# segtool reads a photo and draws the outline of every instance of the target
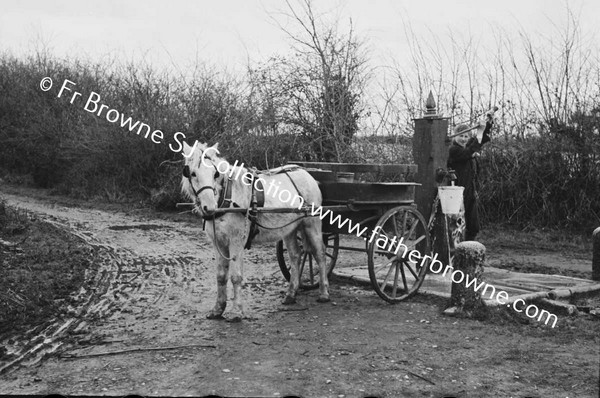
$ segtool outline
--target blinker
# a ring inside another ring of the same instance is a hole
[[[190,170],[188,165],[187,165],[185,166],[184,167],[182,173],[185,178],[190,178]]]

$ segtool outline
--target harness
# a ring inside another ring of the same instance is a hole
[[[257,178],[258,174],[252,171],[252,178],[251,185],[252,189],[251,194],[251,200],[248,212],[247,211],[246,218],[251,222],[247,240],[244,247],[246,249],[250,249],[252,240],[259,232],[259,224],[257,220],[258,216],[258,207],[264,207],[265,198],[264,187],[260,178]]]
[[[252,176],[250,184],[251,188],[251,195],[250,204],[245,215],[246,219],[250,222],[250,227],[244,249],[250,249],[253,240],[259,232],[259,228],[270,229],[279,229],[291,224],[306,216],[301,216],[282,226],[274,227],[266,227],[258,222],[259,207],[264,207],[265,199],[264,185],[259,175],[274,175],[283,173],[287,176],[300,197],[302,197],[301,193],[294,180],[289,174],[289,171],[294,171],[302,168],[298,166],[291,169],[281,168],[273,173],[259,173],[255,170],[251,169],[248,170]],[[217,201],[218,208],[241,207],[232,200],[232,183],[233,179],[231,173],[224,180],[225,185],[222,188]],[[193,185],[189,166],[185,165],[182,173],[184,177],[188,179],[190,186],[196,197],[202,192],[207,189],[212,189],[216,196],[216,188],[212,186],[206,185],[196,190]],[[226,214],[226,211],[220,211],[208,216],[202,215],[205,224],[206,220],[214,220],[219,218]],[[215,165],[212,166],[218,171]],[[224,258],[228,258],[221,253]],[[214,222],[212,227],[215,228]]]

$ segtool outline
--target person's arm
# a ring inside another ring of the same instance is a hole
[[[488,121],[487,123],[486,121],[486,126],[483,133],[482,138],[481,146],[486,143],[490,141],[491,141],[490,135],[492,126],[493,126],[493,121]]]

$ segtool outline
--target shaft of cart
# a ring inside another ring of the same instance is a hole
[[[257,207],[256,209],[251,209],[238,207],[218,208],[214,210],[215,212],[234,213],[246,213],[250,210],[255,210],[261,213],[299,213],[304,214],[309,213],[313,216],[318,216],[322,213],[316,209],[320,207],[323,209],[322,212],[329,211],[333,212],[346,211],[353,208],[352,203],[345,205],[312,206],[303,206],[299,208],[282,207],[276,208]],[[176,208],[189,207],[193,207],[195,203],[177,203]]]

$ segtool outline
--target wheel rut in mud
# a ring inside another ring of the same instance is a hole
[[[60,317],[50,319],[18,336],[12,336],[0,344],[7,348],[8,354],[0,362],[0,373],[8,372],[17,365],[32,366],[47,356],[66,349],[79,348],[88,350],[107,343],[129,346],[145,340],[156,341],[167,332],[171,334],[190,328],[197,328],[197,323],[211,307],[216,294],[214,279],[214,253],[201,230],[201,223],[154,220],[150,222],[128,214],[59,206],[39,200],[13,195],[5,195],[8,204],[23,209],[44,221],[66,230],[90,247],[95,259],[94,266],[86,271],[85,284],[69,298],[69,304]],[[274,253],[265,259],[264,248],[258,248],[246,254],[246,268],[251,267],[251,275],[246,278],[245,294],[246,308],[254,317],[263,315],[272,310],[285,286],[283,279],[274,265]]]

